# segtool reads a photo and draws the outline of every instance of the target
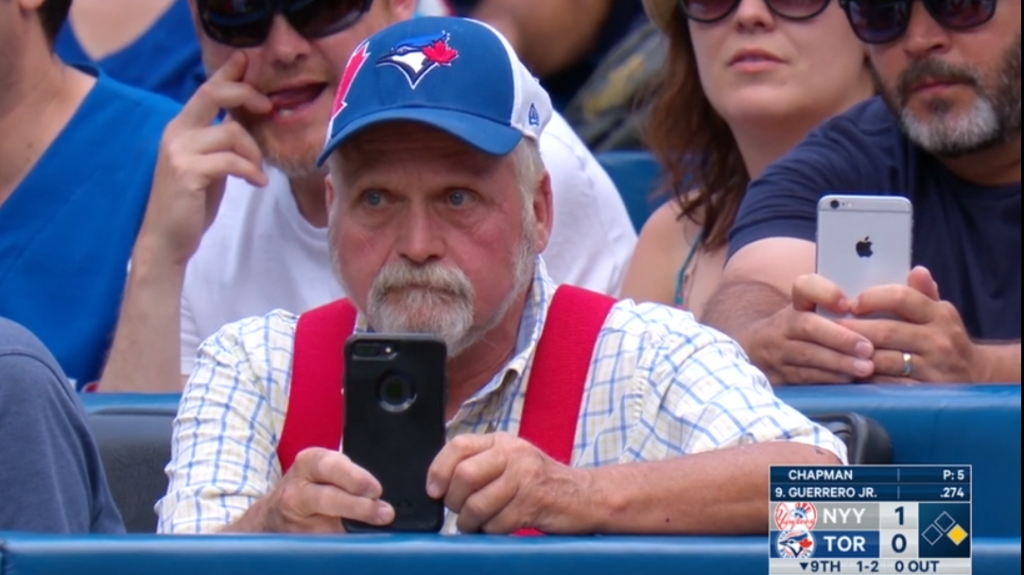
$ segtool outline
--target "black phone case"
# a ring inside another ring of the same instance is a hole
[[[345,348],[345,422],[342,445],[343,453],[374,476],[383,485],[382,499],[395,508],[395,521],[383,528],[345,519],[343,524],[348,532],[439,532],[444,522],[444,502],[428,498],[426,491],[427,471],[445,442],[446,347],[443,341],[428,335],[357,334],[348,339]],[[404,379],[414,391],[411,401],[395,392],[395,382]]]

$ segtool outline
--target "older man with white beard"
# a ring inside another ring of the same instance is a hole
[[[696,323],[691,315],[668,307],[621,301],[575,287],[553,285],[540,256],[552,232],[551,184],[536,144],[551,115],[550,99],[495,30],[471,19],[426,18],[391,26],[356,49],[338,94],[323,160],[329,163],[330,242],[336,269],[350,297],[298,316],[280,311],[228,325],[202,346],[175,424],[168,493],[158,504],[160,532],[340,532],[344,518],[381,526],[396,517],[376,478],[340,453],[343,405],[340,348],[353,331],[426,332],[442,336],[448,347],[447,444],[435,457],[423,490],[448,508],[444,531],[508,533],[530,528],[548,533],[746,533],[766,530],[769,464],[839,464],[846,460],[842,442],[781,402],[733,341]]]
[[[1019,0],[938,1],[846,0],[841,2],[856,35],[865,42],[882,95],[829,122],[751,184],[730,237],[730,254],[721,285],[700,319],[735,337],[775,384],[875,382],[1021,383],[1021,5]],[[911,200],[913,207],[913,268],[905,285],[879,285],[860,293],[843,293],[831,280],[815,274],[816,203],[828,193],[899,195]],[[833,321],[814,312],[825,308],[843,320]]]

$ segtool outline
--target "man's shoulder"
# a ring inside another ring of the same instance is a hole
[[[540,150],[546,167],[552,176],[552,186],[557,188],[559,184],[564,184],[561,190],[556,189],[555,193],[618,194],[615,186],[596,158],[564,118],[558,112],[554,112],[550,121],[540,136]],[[581,185],[580,177],[586,179],[585,185]],[[574,173],[576,178],[570,178]]]
[[[62,368],[48,347],[30,330],[22,324],[0,317],[0,372],[7,376],[11,385],[19,380],[15,375],[19,373],[32,375],[30,383],[36,391],[44,382],[41,378],[66,381]],[[68,383],[67,391],[73,391],[73,385]],[[8,383],[0,381],[0,386]]]
[[[809,134],[807,138],[785,157],[783,161],[801,159],[809,155],[827,154],[834,153],[836,158],[848,163],[878,160],[892,160],[898,149],[906,145],[906,140],[896,119],[881,97],[877,96],[854,106],[842,114],[828,120]]]
[[[162,133],[162,128],[182,110],[183,105],[165,96],[123,83],[104,74],[99,73],[92,95],[102,106],[122,114],[131,115],[130,119],[126,119],[126,125],[135,129],[144,128],[149,124],[159,127]]]
[[[830,193],[897,193],[906,188],[908,175],[914,161],[914,150],[903,134],[897,120],[881,97],[876,97],[856,105],[843,114],[827,121],[813,131],[799,144],[765,170],[761,177],[751,183],[748,193],[749,198],[773,198],[771,202],[805,201]]]
[[[23,325],[0,316],[0,355],[15,354],[50,355],[45,346],[36,335]]]
[[[226,324],[203,342],[202,347],[211,350],[234,352],[255,360],[261,357],[268,357],[273,353],[283,351],[290,355],[294,342],[295,331],[300,316],[292,312],[280,309],[275,309],[263,315],[246,317]]]
[[[698,322],[693,313],[668,305],[651,302],[638,302],[631,299],[623,299],[614,304],[602,329],[602,336],[616,334],[620,337],[635,338],[640,346],[650,346],[674,348],[685,345],[699,347],[715,343],[733,344],[735,342],[720,332]]]
[[[567,120],[557,111],[553,111],[550,119],[541,134],[540,141],[542,152],[545,147],[557,146],[564,148],[584,157],[588,156],[592,156],[588,149],[569,124]]]

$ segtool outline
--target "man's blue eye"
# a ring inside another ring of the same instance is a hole
[[[454,206],[460,206],[465,204],[467,200],[467,193],[460,191],[456,191],[449,194],[449,202]]]
[[[383,194],[379,192],[370,192],[366,194],[365,199],[368,204],[372,206],[380,206],[383,202]]]

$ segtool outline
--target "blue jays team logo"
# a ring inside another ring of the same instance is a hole
[[[460,53],[449,45],[450,36],[446,31],[436,35],[422,36],[405,40],[397,45],[377,60],[377,66],[393,66],[399,69],[405,76],[411,88],[415,89],[422,79],[429,73],[442,66],[450,66]]]
[[[779,557],[796,559],[809,558],[813,556],[816,546],[814,538],[811,531],[801,527],[790,531],[782,531],[778,536],[776,543],[776,550]]]

